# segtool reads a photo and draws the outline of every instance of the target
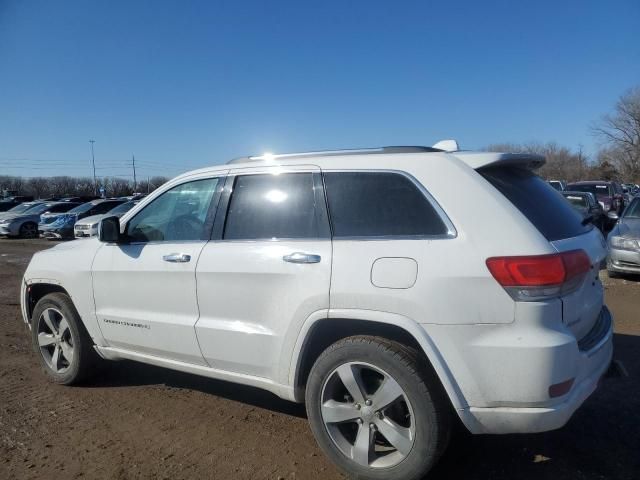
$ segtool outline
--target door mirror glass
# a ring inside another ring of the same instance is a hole
[[[98,233],[98,237],[101,242],[110,243],[119,243],[121,237],[120,234],[120,227],[119,218],[115,216],[113,216],[102,219],[99,225]]]

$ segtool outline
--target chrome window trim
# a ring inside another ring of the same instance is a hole
[[[454,225],[442,207],[421,182],[418,181],[414,176],[403,170],[389,169],[323,169],[321,173],[389,173],[402,175],[414,184],[423,195],[435,211],[447,229],[447,232],[443,234],[423,235],[395,235],[373,236],[337,236],[332,231],[332,240],[337,241],[343,240],[372,241],[399,240],[443,240],[456,238],[458,234]],[[329,216],[332,215],[329,207]],[[326,185],[325,187],[325,197],[326,195]]]

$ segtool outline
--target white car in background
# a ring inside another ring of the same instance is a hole
[[[95,361],[127,359],[266,389],[287,400],[305,402],[310,426],[321,448],[346,473],[359,479],[415,480],[423,477],[445,450],[455,415],[474,434],[535,433],[562,427],[596,388],[612,360],[612,318],[604,303],[598,270],[607,253],[603,235],[533,171],[545,162],[536,155],[457,151],[457,143],[448,140],[430,147],[403,147],[250,157],[184,174],[163,185],[119,219],[113,216],[102,219],[98,238],[58,245],[34,255],[25,273],[21,293],[22,314],[30,329],[35,350],[47,376],[55,383],[74,385],[92,374]]]
[[[76,222],[74,226],[74,234],[75,238],[87,238],[97,236],[98,232],[98,226],[101,219],[110,216],[115,216],[120,217],[130,210],[139,201],[130,201],[115,207],[111,210],[104,214],[101,214],[90,216]]]

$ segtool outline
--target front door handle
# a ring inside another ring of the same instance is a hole
[[[190,261],[191,257],[190,255],[182,253],[174,253],[166,255],[162,257],[164,261],[174,263],[185,263]]]
[[[283,256],[283,261],[291,263],[304,264],[320,263],[321,259],[321,255],[302,253],[304,252],[295,252],[288,255]]]

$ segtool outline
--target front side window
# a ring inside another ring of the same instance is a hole
[[[127,234],[133,242],[179,241],[204,240],[209,238],[210,223],[208,219],[209,208],[217,186],[219,179],[212,178],[189,182],[177,186],[165,192],[154,200],[131,219],[127,225]]]
[[[438,236],[448,234],[448,229],[443,220],[429,200],[413,181],[401,174],[390,172],[330,172],[324,174],[327,197],[334,237],[375,237],[398,236]]]
[[[322,238],[324,232],[319,211],[322,206],[314,189],[313,173],[287,173],[285,174],[262,174],[238,176],[235,181],[231,196],[224,229],[223,239],[229,240]]]

